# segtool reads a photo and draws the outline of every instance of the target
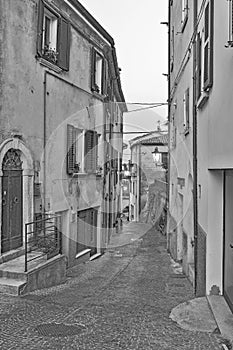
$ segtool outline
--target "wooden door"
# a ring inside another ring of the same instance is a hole
[[[224,205],[224,281],[223,285],[224,289],[224,296],[233,312],[233,218],[232,214],[233,210],[233,172],[227,170],[225,174]]]
[[[91,255],[95,254],[97,251],[97,210],[93,209],[84,210],[79,212],[78,213],[77,238],[77,247],[76,252],[78,253],[88,248],[91,249]]]
[[[15,249],[23,245],[22,215],[22,163],[20,159],[20,154],[18,150],[10,149],[4,157],[3,164],[2,191],[2,223],[1,246],[1,253],[4,253],[10,250]]]

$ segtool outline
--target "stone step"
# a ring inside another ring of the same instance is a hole
[[[12,250],[0,256],[0,264],[2,264],[9,261],[19,257],[23,255],[24,255],[25,249],[22,247],[19,248],[14,250]]]
[[[24,280],[18,280],[10,278],[6,278],[2,277],[0,279],[0,293],[3,293],[16,296],[20,295],[21,292],[26,284],[26,281]]]
[[[0,270],[0,278],[10,279],[22,281],[26,281],[27,278],[26,273],[22,272],[4,270]]]
[[[0,278],[6,278],[23,281],[22,280],[26,281],[27,277],[27,273],[25,273],[25,256],[21,256],[6,262],[0,265]],[[47,261],[47,259],[46,255],[41,255],[41,253],[39,252],[32,252],[34,253],[29,253],[28,259],[34,259],[28,262],[28,267],[27,271],[29,271],[33,269],[45,261]]]

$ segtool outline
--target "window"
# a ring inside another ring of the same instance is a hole
[[[196,85],[196,100],[198,103],[198,108],[202,108],[205,103],[208,99],[209,95],[208,93],[211,88],[213,84],[213,36],[214,8],[214,4],[213,0],[209,0],[206,5],[204,15],[204,26],[203,31],[197,34],[196,45],[196,67],[195,71]]]
[[[182,31],[183,31],[187,22],[188,18],[188,0],[182,0],[182,18],[181,22],[182,26]]]
[[[213,5],[214,1],[210,0],[207,4],[205,9],[204,24],[204,36],[203,45],[204,45],[203,49],[204,53],[203,72],[203,88],[206,92],[207,91],[212,87],[213,81],[213,19]]]
[[[171,35],[170,52],[171,52],[170,55],[170,70],[172,73],[174,66],[174,25],[172,28]]]
[[[195,71],[196,83],[196,101],[200,98],[201,94],[202,82],[202,68],[201,70],[202,64],[202,42],[200,33],[198,33],[196,43],[196,67]]]
[[[105,70],[106,68],[104,59],[102,55],[94,49],[92,51],[92,58],[91,77],[91,90],[100,94],[104,94],[105,92],[105,78],[106,74]]]
[[[183,110],[184,122],[183,126],[184,124],[184,130],[185,134],[189,132],[189,88],[185,91],[183,101]]]
[[[175,117],[176,116],[172,115],[171,122],[171,147],[173,150],[176,146],[176,135],[177,129],[175,125]]]
[[[70,176],[75,173],[92,173],[96,172],[97,168],[98,150],[98,135],[96,131],[90,130],[82,130],[75,127],[71,125],[67,125],[67,172]]]
[[[228,0],[229,6],[229,34],[228,41],[226,47],[233,47],[233,4],[232,0]]]
[[[37,48],[38,56],[44,59],[49,62],[58,66],[64,70],[69,70],[69,50],[70,32],[69,23],[57,13],[51,9],[46,6],[42,0],[39,0],[38,19],[38,33]]]

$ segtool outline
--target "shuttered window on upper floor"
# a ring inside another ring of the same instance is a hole
[[[203,49],[204,53],[203,78],[203,88],[206,92],[207,91],[212,87],[213,83],[213,49],[214,15],[214,0],[209,0],[206,5],[205,9],[204,18],[204,30]]]
[[[90,130],[84,130],[77,128],[72,125],[67,125],[67,172],[70,176],[75,173],[95,173],[97,169],[98,153],[98,135],[96,131]]]
[[[190,115],[190,105],[189,88],[187,88],[184,94],[183,103],[183,107],[184,125],[184,132],[186,135],[189,131]]]
[[[229,26],[228,41],[226,47],[233,47],[233,2],[232,0],[228,0],[229,8]]]
[[[107,68],[105,60],[103,56],[94,48],[92,48],[91,55],[91,90],[96,93],[104,95],[106,92]]]
[[[56,65],[64,70],[69,70],[69,63],[70,41],[70,26],[67,20],[62,17],[55,11],[51,8],[43,1],[39,0],[38,5],[38,23],[37,46],[37,52],[38,56],[43,58],[51,63]]]
[[[189,12],[188,4],[188,0],[182,0],[182,11],[181,26],[181,30],[183,31],[186,25],[188,18],[188,10]]]
[[[200,98],[201,94],[202,80],[202,42],[200,33],[197,34],[196,43],[196,67],[195,72],[196,84],[195,82],[196,89],[195,94],[196,92],[196,101]]]

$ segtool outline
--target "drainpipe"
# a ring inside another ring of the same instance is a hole
[[[171,23],[171,15],[170,4],[170,0],[168,0],[168,141],[168,166],[166,179],[167,185],[167,192],[166,207],[167,211],[166,220],[167,242],[167,249],[169,249],[169,229],[168,225],[170,213],[169,197],[170,189],[170,158],[171,160],[170,153],[170,134],[171,130],[170,130],[171,110],[171,103],[170,88],[171,84],[170,79],[170,52],[171,54],[170,45],[170,39],[171,33],[170,29]]]
[[[45,70],[44,75],[44,80],[43,84],[44,88],[44,102],[43,121],[43,146],[44,156],[43,163],[44,161],[43,172],[43,186],[44,202],[43,209],[44,215],[45,217],[46,209],[46,173],[47,169],[46,164],[46,144],[47,134],[46,130],[47,122],[47,112],[46,114],[47,106],[47,98],[46,100],[47,92],[47,73]]]
[[[194,288],[195,296],[197,293],[197,269],[198,247],[198,204],[197,193],[198,189],[197,182],[197,117],[196,94],[196,33],[197,27],[196,29],[197,21],[197,0],[194,0],[193,3],[194,9],[193,7],[194,12],[193,14],[194,32],[195,34],[193,40],[193,205],[194,239],[194,269],[195,273],[194,282]]]

